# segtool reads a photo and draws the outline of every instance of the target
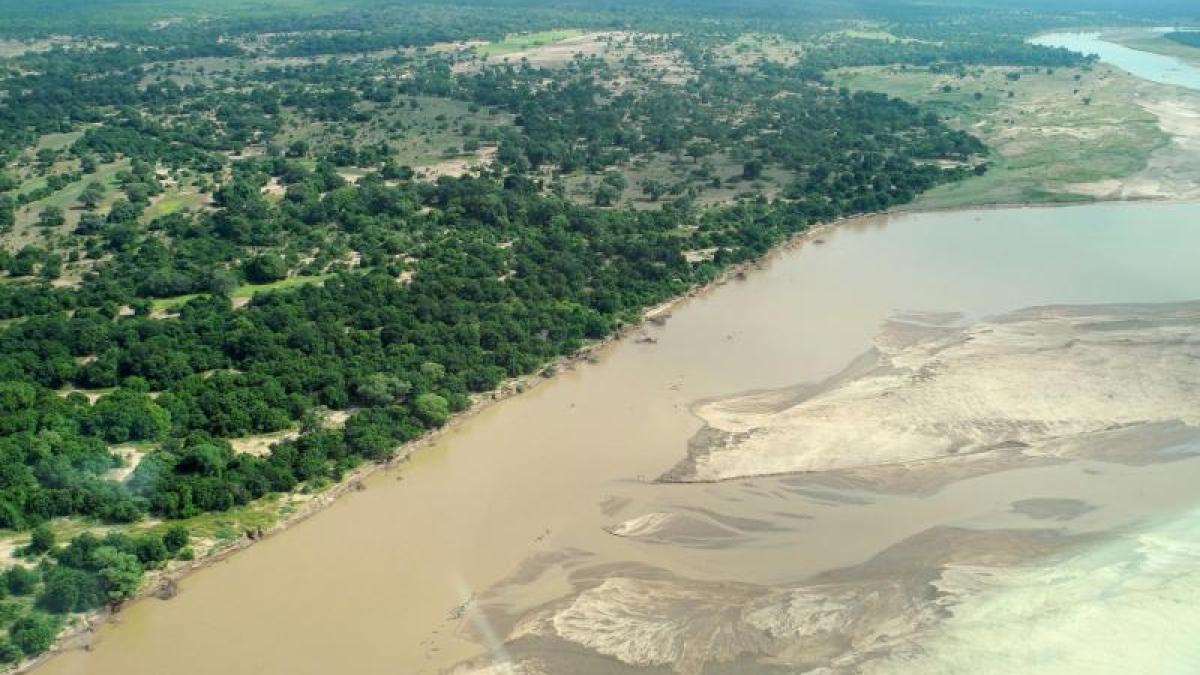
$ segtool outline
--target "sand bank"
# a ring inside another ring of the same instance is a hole
[[[707,425],[692,441],[688,457],[662,477],[670,481],[710,481],[777,473],[826,471],[915,462],[1017,448],[1024,455],[1066,456],[1081,451],[1076,441],[1085,436],[1110,436],[1122,427],[1177,423],[1190,427],[1200,426],[1200,337],[1200,303],[1156,305],[1064,306],[1027,309],[962,327],[946,323],[947,316],[906,316],[891,320],[871,351],[827,382],[777,391],[757,392],[696,404],[694,411]]]

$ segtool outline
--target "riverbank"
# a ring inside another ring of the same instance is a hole
[[[332,672],[352,653],[357,672],[434,675],[510,639],[516,621],[610,568],[640,579],[658,569],[703,582],[731,580],[768,586],[801,582],[813,573],[860,563],[904,537],[943,523],[953,525],[1007,509],[1007,502],[1053,497],[1107,505],[1115,487],[1145,485],[1144,472],[1103,466],[1103,476],[1078,478],[1078,469],[994,474],[978,479],[991,488],[955,481],[931,496],[882,496],[852,501],[858,487],[819,485],[808,475],[665,487],[652,479],[680,459],[699,424],[688,412],[690,402],[737,392],[821,380],[861,353],[896,308],[960,310],[974,317],[996,316],[1017,307],[1055,302],[1180,301],[1195,297],[1200,280],[1185,258],[1195,242],[1194,205],[1099,205],[1066,209],[1019,209],[859,218],[807,233],[823,240],[748,266],[746,277],[671,308],[669,321],[645,325],[596,356],[597,367],[564,368],[499,408],[491,406],[396,469],[369,479],[368,490],[339,499],[327,513],[187,581],[171,603],[137,603],[92,639],[93,653],[68,652],[45,669],[46,675],[179,673]],[[647,539],[611,536],[613,527],[652,513],[671,513],[686,531],[672,525]],[[1113,511],[1099,508],[1079,518],[1080,524],[1111,519]],[[1179,466],[1156,470],[1170,487]]]
[[[204,570],[323,512],[345,495],[364,489],[364,481],[379,471],[394,468],[410,460],[415,453],[437,443],[498,403],[531,391],[579,367],[596,361],[602,352],[619,342],[636,337],[648,327],[669,319],[672,312],[688,302],[727,284],[744,280],[748,275],[763,268],[776,258],[805,245],[821,245],[824,237],[837,228],[876,225],[884,223],[895,214],[890,211],[845,218],[812,226],[774,247],[762,257],[730,266],[711,281],[674,298],[643,310],[640,323],[625,326],[612,335],[547,364],[539,373],[507,381],[495,390],[476,396],[471,407],[453,416],[443,427],[400,447],[389,462],[365,464],[349,472],[343,480],[303,503],[291,513],[283,515],[271,526],[215,546],[195,560],[176,564],[163,571],[149,573],[141,591],[129,602],[141,602],[152,597],[169,597],[179,582],[197,572]],[[84,616],[64,632],[52,650],[16,668],[13,672],[29,672],[57,654],[77,649],[89,650],[96,628],[110,621],[119,621],[120,614],[102,610]],[[931,213],[1014,210],[1018,209],[1072,206],[1068,204],[1032,204],[990,205],[972,209],[925,209]]]
[[[566,372],[595,361],[602,352],[618,342],[634,336],[648,326],[668,320],[672,312],[685,303],[728,283],[741,280],[776,256],[809,242],[820,242],[820,238],[834,228],[851,224],[875,222],[889,217],[887,211],[844,218],[811,226],[775,246],[762,257],[732,265],[721,271],[713,280],[695,287],[680,295],[643,310],[638,323],[622,326],[610,336],[589,344],[573,353],[549,361],[537,373],[507,380],[494,390],[473,396],[470,408],[453,415],[442,427],[400,446],[389,461],[364,464],[347,473],[343,479],[284,514],[268,527],[260,528],[229,541],[217,544],[191,561],[173,563],[165,570],[148,572],[141,588],[125,605],[153,598],[167,599],[172,595],[177,584],[191,575],[227,560],[235,554],[284,532],[326,510],[347,494],[366,489],[364,481],[378,472],[396,467],[408,461],[416,452],[435,444],[493,406],[534,389]],[[81,615],[60,636],[50,650],[7,671],[13,673],[28,673],[60,653],[78,649],[89,650],[92,638],[99,627],[110,622],[119,622],[121,608],[115,612],[103,609]]]

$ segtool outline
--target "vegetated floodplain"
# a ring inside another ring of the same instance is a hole
[[[1028,34],[1064,22],[1063,14],[971,13],[898,4],[896,13],[866,19],[836,6],[781,8],[772,2],[702,3],[681,10],[666,2],[569,7],[539,0],[506,0],[488,5],[281,1],[242,8],[234,3],[70,1],[52,13],[0,6],[0,33],[30,48],[9,47],[0,67],[0,441],[0,525],[11,534],[9,591],[21,599],[0,645],[0,660],[11,662],[44,651],[73,616],[122,603],[146,588],[145,577],[244,539],[249,525],[287,521],[300,499],[394,457],[399,447],[433,432],[513,379],[551,373],[547,365],[638,322],[647,308],[682,295],[817,224],[914,203],[962,204],[1070,199],[1079,186],[1128,175],[1166,140],[1153,121],[1117,94],[1122,76],[1075,53],[1027,44]],[[55,530],[62,522],[87,523],[86,531]]]
[[[1126,178],[1145,168],[1151,155],[1170,141],[1155,115],[1142,107],[1147,87],[1128,74],[1103,64],[1085,68],[966,68],[949,71],[890,66],[867,67],[838,71],[835,80],[852,88],[886,92],[938,112],[953,125],[968,130],[985,140],[991,149],[989,172],[960,183],[941,187],[922,196],[917,207],[932,207],[1084,201],[1094,198],[1089,186],[1108,180]]]

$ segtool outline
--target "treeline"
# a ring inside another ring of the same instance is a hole
[[[819,44],[805,53],[803,59],[804,64],[816,71],[822,72],[836,68],[845,67],[902,64],[925,66],[941,64],[995,65],[1065,67],[1077,66],[1091,61],[1095,58],[1060,48],[1044,47],[1027,43],[1022,35],[1009,38],[991,38],[975,42],[955,41],[948,44],[941,42],[865,39],[844,38]]]

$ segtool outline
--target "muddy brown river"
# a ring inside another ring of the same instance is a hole
[[[915,312],[967,325],[1033,306],[1184,302],[1200,299],[1200,204],[1125,204],[901,215],[850,222],[768,259],[760,269],[679,305],[664,326],[649,325],[582,365],[467,420],[397,469],[381,472],[323,513],[183,581],[175,599],[139,601],[98,631],[92,649],[58,655],[36,671],[43,675],[485,672],[489,673],[754,672],[960,672],[966,663],[1010,672],[1123,672],[1152,658],[1179,657],[1143,672],[1185,672],[1197,654],[1178,651],[1170,637],[1197,622],[1200,585],[1183,578],[1200,557],[1200,527],[1185,526],[1200,503],[1200,442],[1186,420],[1085,431],[1107,435],[1073,438],[1079,452],[1034,452],[1036,440],[988,446],[987,452],[895,463],[873,472],[794,473],[683,484],[656,480],[686,458],[702,425],[696,403],[822,381],[842,371],[871,348],[889,317]],[[1134,643],[1096,661],[1098,636],[1116,645],[1123,630]],[[1043,644],[1013,627],[1037,620],[1038,635],[1064,635],[1062,643]],[[1119,631],[1070,613],[1091,607],[1124,627]],[[1163,351],[1190,340],[1185,330],[1154,342]],[[1112,323],[1113,330],[1137,330],[1148,318]],[[1158,590],[1164,607],[1184,605],[1185,616],[1154,609]],[[1136,585],[1138,604],[1122,605],[1127,583]],[[1058,418],[1034,429],[1061,438]],[[1150,556],[1156,545],[1173,551],[1169,557]],[[1050,596],[1071,601],[1047,608]]]

